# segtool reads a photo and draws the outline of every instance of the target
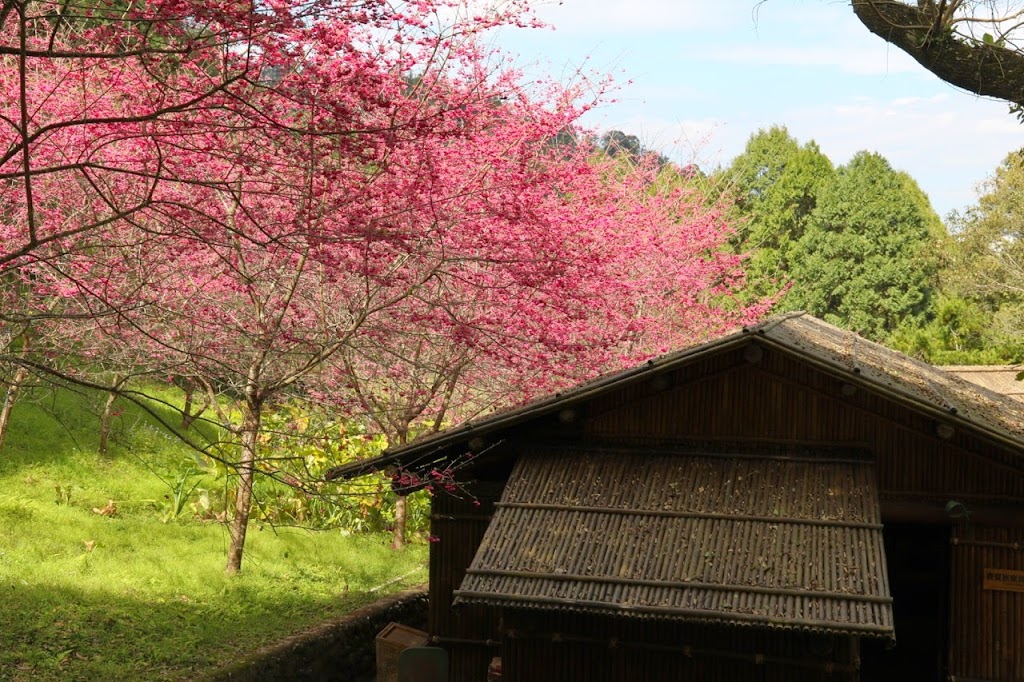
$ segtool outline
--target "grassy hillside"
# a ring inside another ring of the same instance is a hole
[[[230,578],[223,574],[227,535],[221,523],[197,520],[190,506],[200,489],[224,484],[205,474],[190,480],[200,486],[183,504],[175,504],[175,483],[196,461],[192,453],[138,409],[127,405],[115,422],[109,455],[97,455],[98,400],[68,392],[36,390],[19,403],[7,441],[0,451],[0,667],[0,680],[190,680],[251,650],[324,619],[350,610],[390,590],[425,580],[425,547],[415,545],[400,553],[389,550],[387,537],[251,527],[243,575]],[[400,575],[406,579],[370,593]]]

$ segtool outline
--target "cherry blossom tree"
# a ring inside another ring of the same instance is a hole
[[[458,204],[445,210],[426,205],[410,215],[432,224],[448,224],[433,272],[414,293],[389,309],[388,315],[363,326],[333,362],[342,395],[351,394],[354,414],[364,413],[393,446],[485,411],[526,400],[709,336],[763,314],[768,302],[743,307],[731,298],[741,286],[740,259],[724,252],[729,232],[720,206],[689,184],[662,182],[655,157],[646,165],[623,164],[584,145],[553,149],[548,143],[552,129],[534,128],[530,141],[514,153],[501,136],[475,141],[474,149],[450,157],[456,163],[442,174],[449,187],[460,187]],[[488,209],[496,197],[470,177],[485,167],[505,203],[497,213]],[[398,498],[394,546],[403,543],[403,497]],[[520,171],[523,153],[529,153],[532,170],[525,180]],[[528,139],[520,125],[517,140]],[[511,118],[522,121],[526,111]],[[477,163],[465,163],[480,153]]]
[[[83,293],[76,281],[83,273],[75,258],[89,250],[131,239],[125,229],[155,211],[161,189],[185,180],[175,169],[188,166],[187,154],[176,142],[220,109],[244,110],[245,96],[283,48],[288,28],[323,13],[326,7],[312,2],[307,13],[276,6],[256,12],[250,6],[224,2],[69,0],[60,1],[6,0],[0,3],[0,163],[0,181],[4,187],[0,216],[0,357],[10,379],[5,404],[10,408],[31,362],[39,361],[34,320],[51,320],[64,314],[58,299]]]
[[[381,262],[375,242],[401,252],[401,237],[373,233],[372,183],[386,169],[391,148],[418,139],[443,139],[460,125],[450,110],[482,99],[475,83],[452,83],[462,100],[435,97],[429,91],[448,69],[445,60],[474,58],[467,47],[473,34],[495,24],[520,21],[523,8],[514,2],[486,15],[464,15],[448,2],[277,2],[254,6],[246,3],[164,0],[142,3],[84,0],[60,2],[11,1],[0,4],[0,85],[6,96],[0,106],[0,177],[7,184],[0,224],[0,275],[4,275],[6,361],[49,371],[55,368],[31,361],[10,330],[25,321],[93,318],[97,332],[120,335],[146,356],[152,370],[165,367],[244,396],[241,425],[227,424],[240,435],[240,494],[229,571],[239,568],[260,410],[270,392],[293,384],[336,349],[363,317],[415,283],[401,276],[403,261]],[[65,300],[65,315],[40,317],[23,306],[25,290]],[[296,302],[338,312],[315,317],[316,329],[330,340],[309,342],[305,325],[315,318]],[[266,379],[265,359],[279,350],[290,360],[273,379]],[[323,294],[351,267],[365,287],[338,284],[329,302]],[[432,18],[451,17],[450,25],[436,31]],[[386,289],[370,280],[393,276]],[[274,345],[273,338],[286,338],[285,349]],[[411,85],[408,72],[424,74]]]
[[[458,4],[446,0],[391,3],[383,0],[285,0],[254,4],[214,0],[3,0],[0,5],[0,181],[6,186],[0,211],[0,275],[4,276],[3,324],[23,323],[16,293],[27,280],[73,280],[75,255],[101,245],[125,241],[124,230],[161,221],[169,203],[202,213],[203,207],[179,201],[195,185],[230,193],[235,177],[193,176],[196,161],[216,158],[221,145],[247,136],[257,149],[262,136],[289,136],[307,140],[334,134],[331,153],[370,163],[379,159],[379,146],[364,140],[415,135],[432,121],[409,107],[400,121],[391,102],[408,84],[402,75],[446,58],[475,33],[495,24],[522,21],[522,3],[512,0],[503,9],[459,19]],[[439,14],[453,17],[454,24],[437,31],[430,21]],[[417,89],[430,88],[425,79]]]
[[[11,343],[5,360],[146,404],[146,384],[125,384],[133,371],[202,387],[222,437],[193,444],[231,469],[235,482],[227,571],[240,571],[257,475],[276,475],[275,453],[262,452],[265,412],[283,399],[310,397],[346,408],[357,403],[398,441],[424,419],[440,425],[447,415],[517,400],[651,354],[758,314],[728,302],[741,281],[738,260],[719,249],[726,229],[716,208],[682,187],[659,194],[647,172],[622,174],[580,146],[552,145],[594,102],[583,94],[605,83],[533,84],[528,88],[479,47],[478,34],[500,23],[529,23],[525,5],[513,2],[488,13],[471,13],[455,1],[271,2],[254,7],[231,2],[74,0],[61,3],[13,1],[0,4],[0,85],[8,95],[0,105],[0,177],[8,187],[0,217],[0,295],[12,303],[0,317],[7,330],[25,319],[67,365],[29,357]],[[113,381],[98,381],[92,371],[101,366],[120,367]],[[399,389],[387,401],[379,397],[388,380]],[[41,315],[36,300],[60,303]]]

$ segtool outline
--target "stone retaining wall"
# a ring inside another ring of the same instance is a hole
[[[269,682],[316,681],[373,682],[375,678],[375,640],[377,633],[393,620],[420,629],[426,629],[427,611],[427,591],[421,587],[395,594],[356,610],[337,620],[319,625],[272,646],[261,649],[235,664],[217,671],[206,682]]]

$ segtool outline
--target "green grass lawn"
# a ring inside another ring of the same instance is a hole
[[[98,410],[91,399],[69,393],[37,390],[19,405],[7,442],[0,450],[0,680],[190,680],[256,649],[332,616],[337,616],[390,591],[426,580],[426,546],[416,544],[399,553],[388,549],[388,537],[250,526],[243,574],[230,578],[223,573],[228,532],[220,523],[196,520],[191,513],[172,518],[172,476],[192,456],[175,438],[130,407],[118,418],[109,456],[99,456],[95,449]],[[400,575],[406,579],[373,591]]]

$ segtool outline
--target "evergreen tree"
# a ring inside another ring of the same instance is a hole
[[[875,340],[885,340],[899,325],[926,322],[937,286],[937,273],[944,235],[941,222],[931,209],[924,194],[908,175],[893,170],[887,161],[877,153],[859,152],[848,164],[838,169],[833,183],[825,187],[809,220],[804,234],[795,247],[791,264],[794,283],[789,302],[831,322]]]
[[[610,157],[618,157],[627,159],[634,164],[641,165],[648,163],[654,163],[659,167],[663,167],[669,164],[669,158],[660,152],[647,148],[636,135],[628,134],[620,130],[611,130],[606,132],[597,139],[596,146]]]
[[[794,246],[803,235],[809,218],[817,204],[818,196],[824,186],[831,183],[834,173],[832,164],[813,141],[801,146],[785,127],[775,126],[767,130],[760,130],[749,139],[745,149],[721,175],[720,180],[726,183],[735,196],[735,221],[739,226],[733,243],[739,252],[749,254],[747,266],[748,294],[753,298],[775,295],[789,285]],[[784,299],[780,306],[791,308]]]
[[[1020,349],[1013,344],[1000,342],[992,332],[997,327],[993,311],[986,309],[976,301],[951,294],[944,294],[939,297],[935,307],[935,318],[922,326],[918,321],[903,325],[895,331],[887,342],[890,347],[927,362],[938,365],[970,365],[1007,364],[1013,362],[1020,357]]]

